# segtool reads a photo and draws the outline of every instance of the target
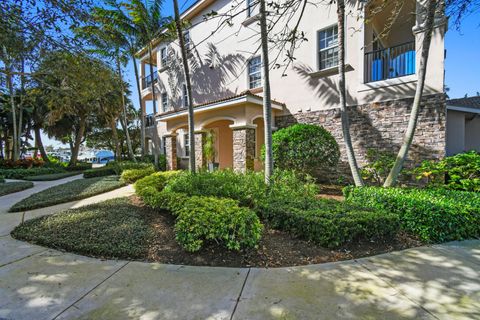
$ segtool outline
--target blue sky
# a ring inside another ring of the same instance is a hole
[[[460,29],[450,26],[445,39],[446,56],[445,65],[446,84],[450,89],[448,93],[450,98],[462,97],[466,94],[473,96],[480,91],[480,10],[469,16],[464,20]],[[136,90],[135,78],[132,64],[130,61],[126,68],[125,73],[128,81],[131,85],[132,94],[131,99],[138,110],[139,106],[138,96]],[[173,2],[166,0],[163,10],[165,15],[173,15]],[[180,11],[187,9],[195,0],[179,0]],[[59,145],[59,143],[45,137],[45,145],[51,144]],[[147,114],[152,112],[149,107],[147,105]]]

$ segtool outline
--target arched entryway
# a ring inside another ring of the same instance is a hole
[[[234,122],[231,120],[218,120],[203,126],[204,131],[212,133],[214,138],[215,144],[216,153],[215,158],[215,162],[219,163],[219,169],[233,168],[233,132],[230,127]],[[208,166],[209,159],[206,159],[207,164]]]

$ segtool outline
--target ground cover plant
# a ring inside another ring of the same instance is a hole
[[[124,185],[117,176],[109,176],[105,177],[100,177],[85,179],[79,179],[55,186],[34,194],[20,201],[10,208],[10,212],[15,212],[28,210],[50,206],[71,201],[83,199],[95,195],[116,189]]]
[[[57,180],[77,175],[81,174],[81,172],[79,171],[70,171],[68,172],[63,172],[50,174],[40,175],[31,176],[27,176],[23,178],[24,180],[33,181],[50,181]]]
[[[10,182],[0,183],[0,196],[6,195],[12,193],[21,191],[27,189],[31,188],[34,186],[32,182],[22,181],[18,181],[20,182]]]
[[[348,203],[384,210],[394,213],[399,217],[402,229],[426,242],[441,242],[479,237],[480,233],[480,193],[440,189],[394,188],[365,187],[361,188],[347,187],[345,191],[345,196]]]

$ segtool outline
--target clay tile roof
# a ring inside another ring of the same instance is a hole
[[[449,106],[464,107],[469,108],[480,109],[480,96],[476,96],[474,97],[470,97],[455,99],[451,99],[447,101],[447,105]]]

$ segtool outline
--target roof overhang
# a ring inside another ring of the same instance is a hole
[[[214,102],[194,107],[194,113],[200,113],[212,110],[241,105],[247,103],[261,107],[263,107],[263,101],[262,97],[254,95],[250,95],[246,94],[248,95],[243,95],[226,100]],[[160,121],[166,121],[180,117],[187,116],[188,112],[188,109],[184,109],[165,114],[157,114],[156,118]],[[272,109],[275,110],[282,111],[284,107],[284,104],[272,100]]]
[[[480,114],[480,110],[479,108],[463,106],[448,105],[447,103],[447,110],[461,111],[462,112],[473,113]]]

